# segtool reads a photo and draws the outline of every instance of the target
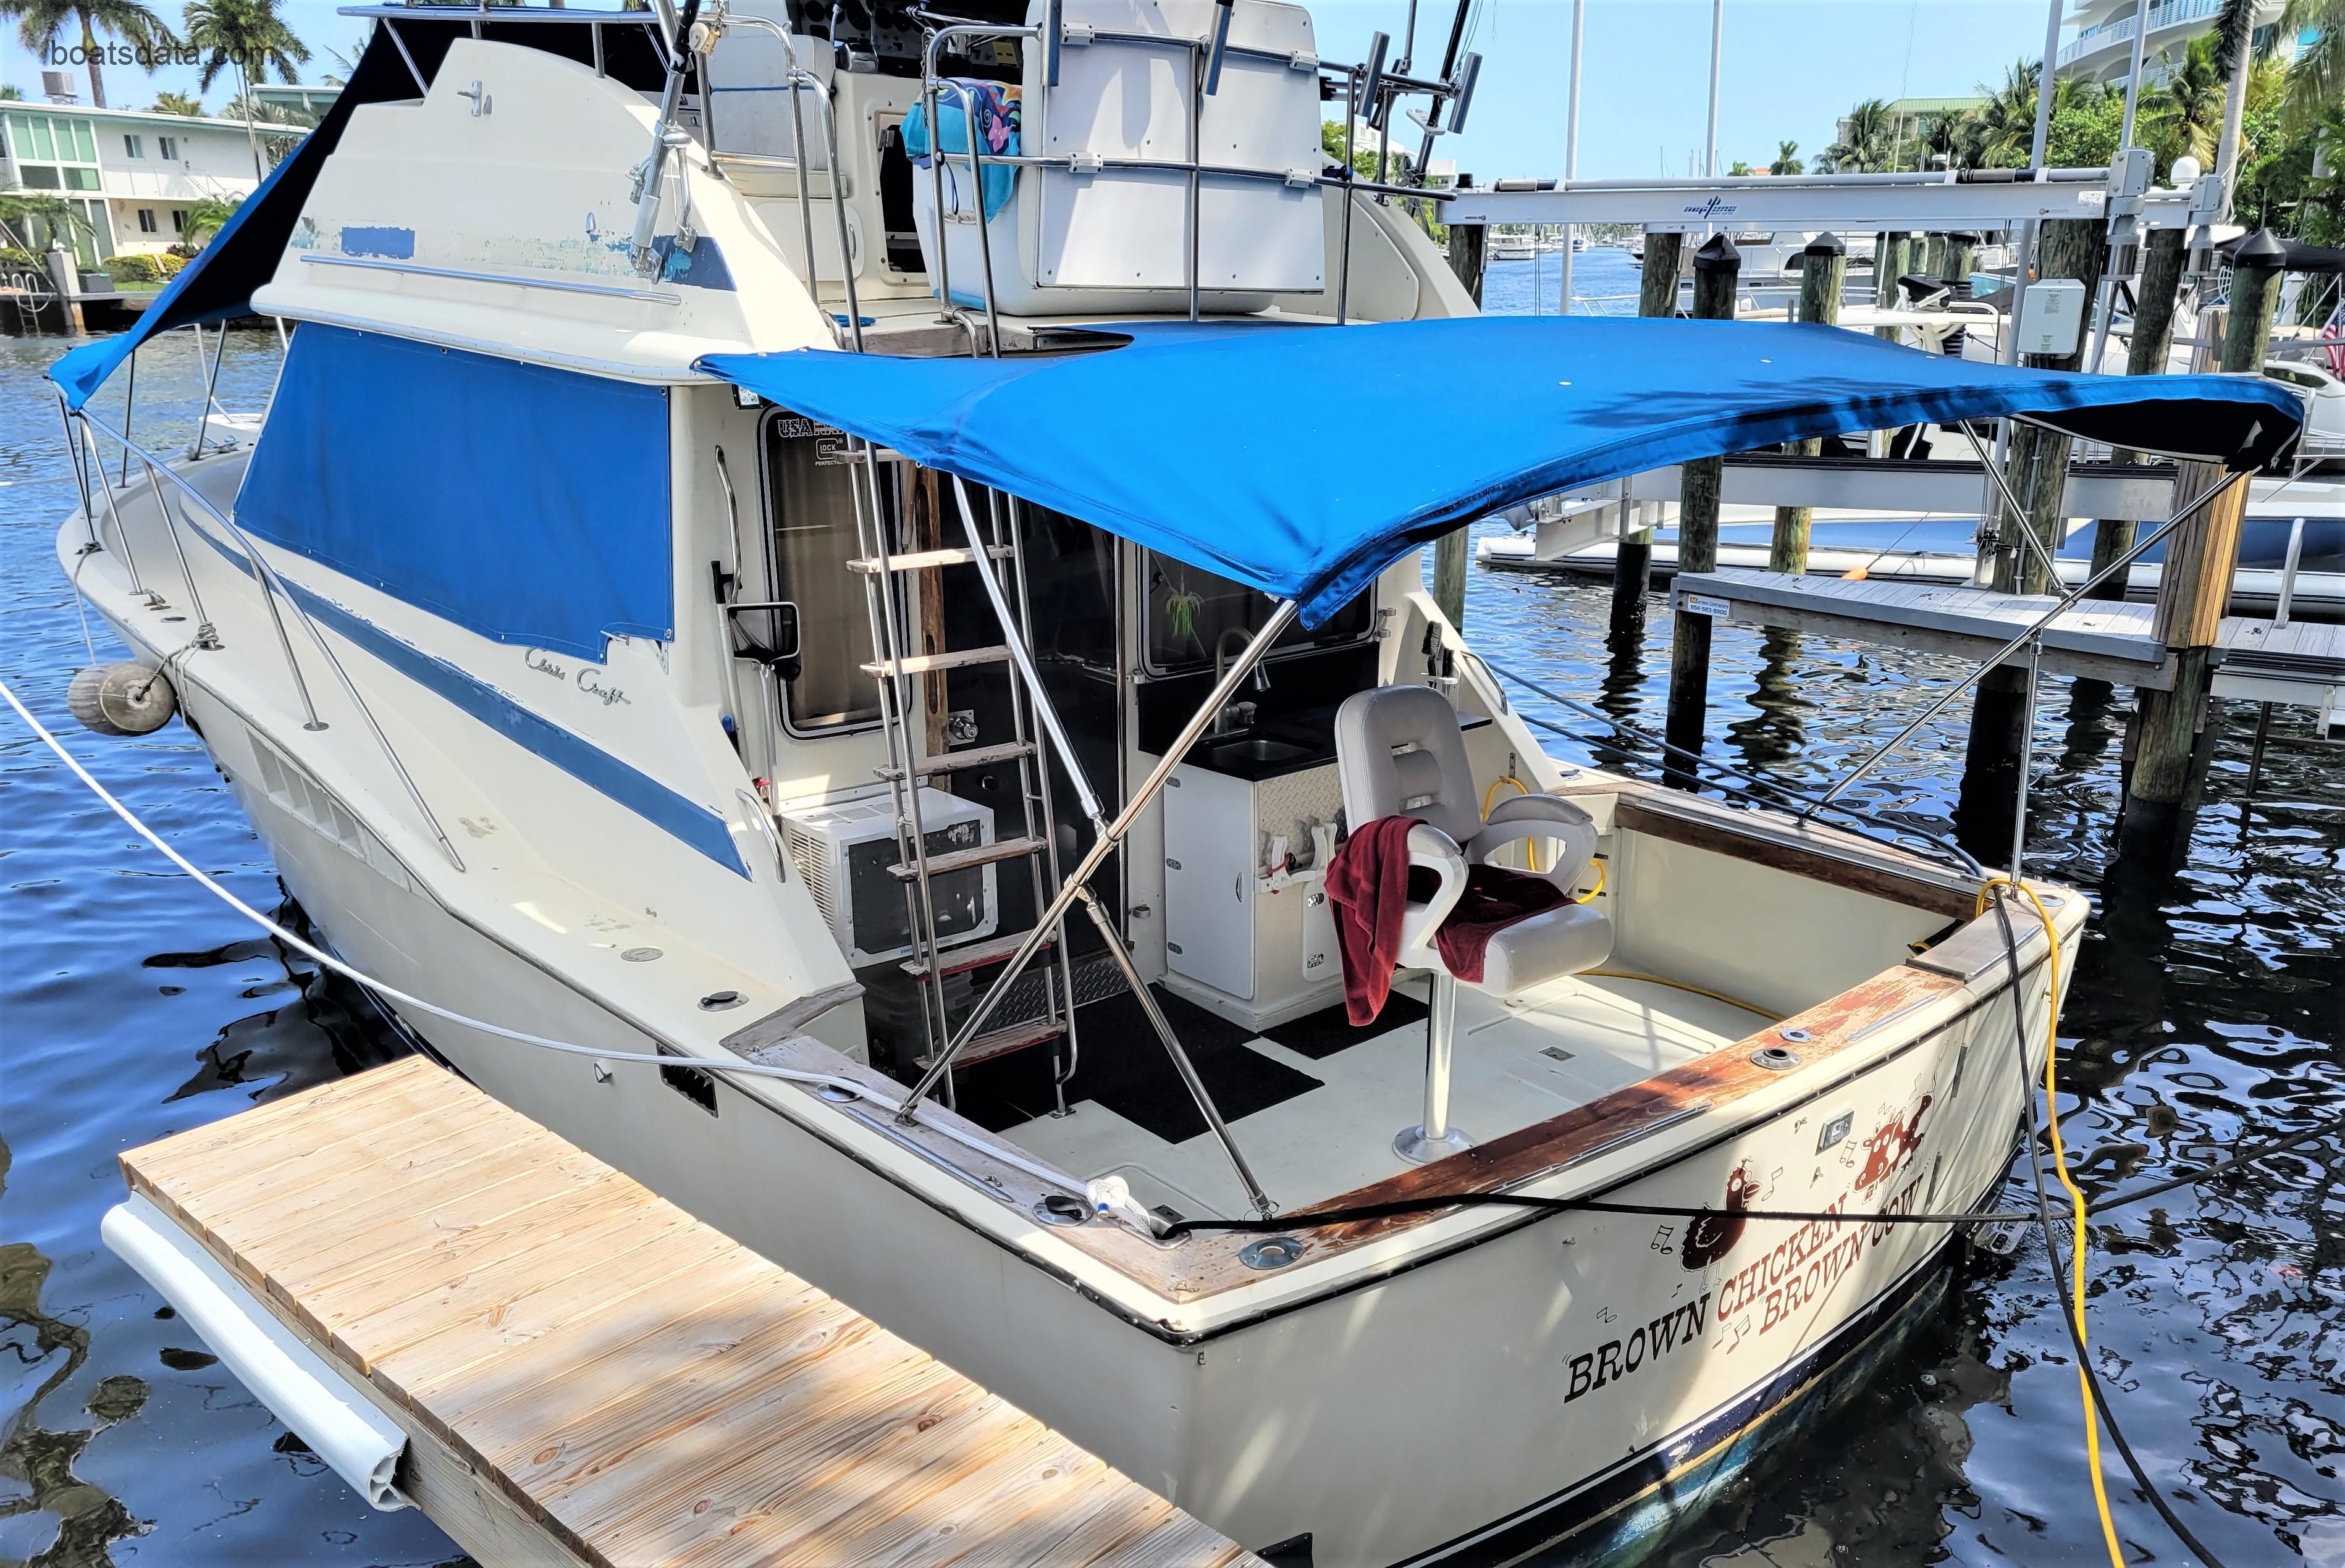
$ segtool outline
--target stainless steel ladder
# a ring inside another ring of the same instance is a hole
[[[1030,602],[1018,509],[988,490],[981,527],[957,485],[967,546],[909,548],[900,533],[911,509],[889,504],[886,471],[868,443],[858,442],[857,521],[861,556],[848,563],[864,585],[875,659],[863,666],[876,680],[888,761],[877,771],[891,789],[898,856],[890,869],[903,885],[913,954],[899,966],[920,994],[924,1047],[915,1064],[924,1071],[937,1064],[954,1033],[944,980],[1005,962],[1022,947],[1030,928],[945,948],[938,943],[934,880],[951,872],[1022,860],[1027,867],[1034,911],[1046,910],[1061,880],[1049,760],[1039,742]],[[1051,959],[1041,970],[1041,1010],[970,1040],[952,1059],[956,1068],[1039,1045],[1056,1043],[1052,1077],[1056,1114],[1066,1115],[1065,1086],[1077,1066],[1073,976],[1061,915],[1044,936]],[[998,823],[993,843],[943,854],[930,854],[919,796],[924,783],[950,774],[1006,764],[1016,766],[1019,808],[1014,824]],[[919,648],[905,614],[921,574],[959,566],[976,566],[1002,625],[1005,643],[968,649]],[[1007,675],[1011,739],[959,751],[926,752],[924,684],[950,672],[981,673],[995,668]],[[949,479],[937,475],[937,530],[942,537]],[[950,1072],[943,1081],[947,1104],[955,1103]],[[1007,588],[995,574],[1001,564],[1009,568]]]

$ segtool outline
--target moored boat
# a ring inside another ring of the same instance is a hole
[[[1059,0],[937,30],[883,3],[868,33],[812,40],[791,15],[368,8],[378,32],[332,115],[130,334],[67,357],[55,374],[90,460],[59,561],[150,673],[136,723],[174,693],[329,945],[430,1051],[494,1095],[887,1325],[1243,1543],[1332,1564],[1508,1560],[1565,1536],[1592,1541],[1731,1472],[1773,1419],[1906,1310],[2006,1167],[2086,903],[2047,885],[2013,916],[1967,858],[1863,820],[1760,813],[1558,763],[1423,587],[1420,546],[1492,508],[1671,462],[1850,428],[1854,393],[1884,422],[2026,416],[2080,436],[2252,467],[2287,442],[2292,399],[2211,378],[2106,385],[1751,324],[1479,319],[1413,217],[1317,161],[1319,86],[1375,79],[1325,60],[1296,6]],[[250,310],[295,324],[265,424],[201,423],[187,458],[91,408],[90,391],[147,337]],[[1353,1025],[1331,870],[1373,823],[1401,815],[1421,869],[1375,1020]],[[1477,868],[1542,880],[1544,905],[1463,962],[1434,935]],[[1412,450],[1364,450],[1355,432],[1407,413]],[[1467,369],[1473,395],[1426,400],[1426,373]],[[1433,95],[1462,115],[1470,69]]]

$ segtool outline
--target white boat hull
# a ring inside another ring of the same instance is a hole
[[[1684,1488],[1722,1479],[1722,1446],[1786,1407],[1910,1296],[1950,1239],[1945,1228],[1744,1223],[1741,1236],[1687,1253],[1684,1220],[1585,1215],[1518,1219],[1429,1264],[1203,1338],[1132,1322],[998,1245],[741,1089],[720,1087],[714,1117],[646,1067],[547,1056],[424,1016],[404,1024],[469,1079],[748,1245],[797,1270],[1237,1539],[1260,1548],[1308,1533],[1316,1565],[1488,1560],[1577,1531],[1594,1540],[1659,1526],[1648,1505],[1667,1487],[1671,1519],[1699,1503]],[[2012,1007],[1996,972],[1961,1017],[1923,1038],[1885,1036],[1814,1098],[1721,1138],[1606,1198],[1633,1203],[1914,1212],[1967,1209],[1993,1191],[2012,1152],[2024,1068],[2014,1059]],[[182,697],[300,904],[335,950],[362,970],[479,1016],[530,1018],[540,1030],[618,1051],[649,1051],[653,1042],[574,980],[552,974],[345,850],[255,787],[240,716],[193,679]],[[2027,976],[2029,1014],[2042,1016],[2040,956]]]

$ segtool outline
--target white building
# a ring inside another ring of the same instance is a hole
[[[2058,52],[2057,75],[2079,76],[2112,85],[2123,84],[2129,73],[2134,39],[2143,13],[2147,10],[2148,31],[2145,51],[2145,80],[2153,82],[2161,78],[2160,56],[2169,53],[2178,60],[2189,40],[2212,30],[2224,0],[2163,0],[2145,5],[2144,0],[2072,0],[2066,24],[2076,30]],[[2257,16],[2259,42],[2285,8],[2283,0],[2260,0]],[[2298,41],[2293,37],[2274,41],[2279,56],[2292,59]]]
[[[0,126],[5,126],[5,151],[0,153],[0,187],[59,193],[74,204],[89,228],[69,238],[86,268],[116,254],[157,254],[183,239],[190,206],[207,197],[233,201],[251,193],[259,184],[247,128],[240,121],[134,110],[89,108],[69,104],[0,103]]]

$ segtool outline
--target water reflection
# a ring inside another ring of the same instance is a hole
[[[119,1374],[101,1379],[86,1397],[81,1411],[95,1424],[52,1429],[42,1425],[42,1405],[81,1371],[91,1352],[90,1330],[46,1312],[41,1304],[52,1261],[26,1242],[0,1243],[0,1364],[10,1375],[39,1379],[29,1392],[14,1395],[5,1440],[0,1442],[0,1478],[9,1494],[0,1496],[0,1563],[14,1568],[93,1568],[113,1563],[109,1543],[141,1533],[144,1527],[119,1498],[75,1473],[75,1465],[92,1440],[107,1428],[136,1417],[147,1401],[149,1387],[139,1377]],[[6,1141],[0,1139],[0,1197],[5,1197],[11,1156]],[[14,1544],[41,1543],[23,1557],[12,1554]]]
[[[2244,797],[2255,737],[2252,710],[2233,713],[2220,733],[2188,862],[2172,874],[2110,865],[2128,692],[2047,679],[2036,708],[2027,869],[2082,888],[2094,903],[2063,1017],[2060,1097],[2066,1141],[2088,1194],[2167,1177],[2255,1141],[2329,1125],[2345,1096],[2345,805],[2333,759],[2301,712],[2277,711],[2252,805]],[[2185,1189],[2094,1221],[2090,1320],[2096,1356],[2136,1451],[2211,1549],[2237,1567],[2304,1553],[2328,1568],[2345,1568],[2344,1228],[2334,1136],[2202,1190]],[[2040,1241],[2029,1238],[2012,1259],[1964,1262],[1946,1300],[1845,1406],[1768,1452],[1746,1487],[1654,1553],[1662,1567],[1927,1563],[2043,1564],[2105,1562],[2089,1490],[2074,1360]],[[1793,647],[1730,622],[1715,632],[1711,717],[1742,767],[1820,787],[1922,711],[1964,667],[1941,657],[1806,634]],[[1644,727],[1660,728],[1667,622],[1643,640],[1607,641],[1609,583],[1475,572],[1465,630],[1493,660]],[[1863,808],[1940,835],[1955,816],[1970,731],[1961,700],[1850,793]],[[2109,1455],[2112,1502],[2132,1561],[2188,1561]],[[2008,814],[1979,846],[1996,863],[2010,855]],[[1609,760],[1600,747],[1558,741],[1558,754]],[[2033,1201],[2023,1179],[2003,1199]]]
[[[1766,775],[1779,774],[1782,764],[1802,754],[1807,739],[1806,717],[1817,710],[1818,703],[1804,694],[1798,669],[1803,647],[1799,632],[1769,628],[1761,632],[1755,689],[1747,700],[1751,711],[1749,716],[1729,723],[1725,731],[1742,769]]]

